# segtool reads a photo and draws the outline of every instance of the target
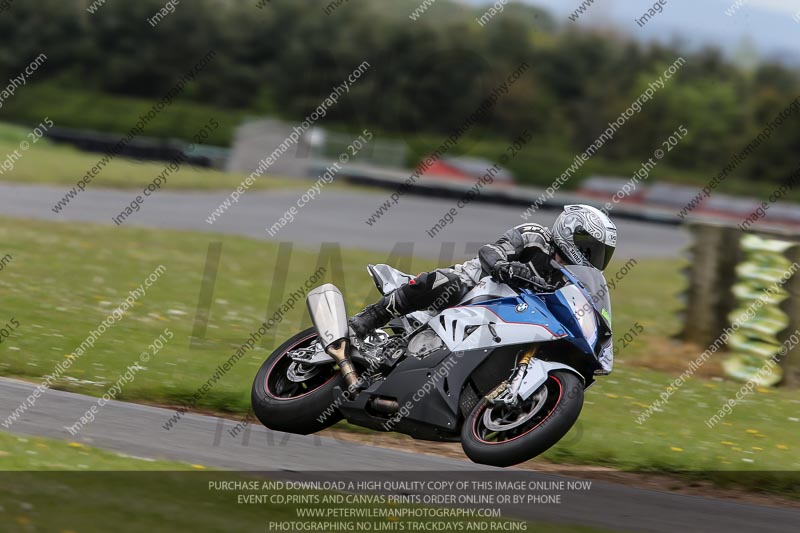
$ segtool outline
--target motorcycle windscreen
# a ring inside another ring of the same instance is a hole
[[[557,291],[562,300],[570,309],[574,319],[579,327],[582,336],[588,344],[589,349],[594,353],[599,337],[599,330],[598,323],[595,317],[596,314],[585,293],[577,285],[567,285]]]
[[[580,283],[588,297],[601,325],[599,338],[597,344],[599,350],[598,359],[605,372],[611,372],[613,365],[613,342],[611,325],[612,319],[610,293],[607,283],[601,271],[592,267],[571,265],[563,268]]]

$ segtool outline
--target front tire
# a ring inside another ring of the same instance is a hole
[[[305,330],[292,337],[275,350],[262,365],[257,374],[252,388],[251,401],[254,413],[261,423],[268,428],[273,430],[306,435],[323,430],[341,420],[342,416],[333,404],[333,391],[336,386],[345,387],[344,379],[335,364],[313,367],[301,368],[295,367],[295,372],[307,370],[309,378],[301,382],[292,381],[287,374],[293,362],[287,355],[292,350],[311,346],[317,341],[318,335],[313,327]]]
[[[563,438],[576,421],[582,409],[584,394],[584,385],[579,377],[569,371],[553,371],[539,390],[530,399],[516,407],[492,406],[484,399],[473,410],[462,427],[461,439],[463,451],[473,462],[501,467],[506,467],[521,463],[541,454]],[[536,405],[537,398],[541,398],[541,405]]]

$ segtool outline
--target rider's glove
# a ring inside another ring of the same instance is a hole
[[[528,285],[538,292],[551,292],[555,287],[541,277],[535,274],[529,266],[520,262],[509,262],[501,261],[496,263],[493,269],[493,275],[498,281],[513,286],[519,287]]]
[[[544,279],[539,276],[534,275],[529,281],[533,288],[535,292],[552,292],[556,290],[557,286],[550,283]]]
[[[513,262],[499,261],[494,265],[492,275],[500,282],[510,284],[517,284],[521,281],[530,279],[534,277],[534,274],[529,266],[520,262]]]

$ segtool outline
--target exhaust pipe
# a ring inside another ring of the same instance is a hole
[[[397,400],[380,397],[372,397],[369,403],[369,406],[379,413],[386,415],[394,415],[399,411],[400,407]]]
[[[347,354],[347,348],[348,344],[347,339],[343,338],[338,341],[329,345],[325,348],[326,352],[334,358],[337,362],[341,372],[348,386],[348,390],[353,391],[357,389],[360,380],[357,372],[352,362]]]
[[[349,329],[343,296],[338,288],[332,284],[325,284],[310,291],[307,297],[307,304],[311,318],[320,340],[328,354],[335,359],[348,386],[348,390],[355,391],[359,385],[360,379],[356,370],[348,355],[348,349]]]

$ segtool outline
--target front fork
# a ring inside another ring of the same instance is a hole
[[[517,404],[519,400],[519,391],[526,373],[528,366],[538,352],[540,345],[536,344],[526,349],[519,361],[514,371],[509,379],[504,381],[486,396],[487,401],[493,405],[503,404],[512,406]]]

